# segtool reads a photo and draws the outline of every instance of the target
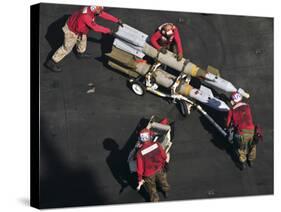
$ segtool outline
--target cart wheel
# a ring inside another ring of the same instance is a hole
[[[131,85],[131,87],[134,93],[137,95],[141,96],[145,94],[145,88],[143,84],[141,82],[137,81],[133,81]]]
[[[178,102],[179,104],[179,108],[182,115],[182,116],[186,117],[188,113],[188,109],[186,103],[184,101],[180,101]]]

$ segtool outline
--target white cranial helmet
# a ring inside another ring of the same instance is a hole
[[[242,99],[242,95],[240,94],[241,93],[235,92],[231,95],[231,99],[236,103],[240,102]]]
[[[140,133],[139,138],[141,139],[139,140],[143,142],[150,141],[152,136],[152,132],[148,129],[143,129]]]
[[[92,5],[91,7],[90,5],[90,10],[93,12],[94,11],[98,8],[102,10],[104,8],[102,6]]]

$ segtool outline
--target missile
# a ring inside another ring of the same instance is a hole
[[[228,111],[229,109],[226,103],[219,99],[213,96],[212,91],[208,88],[202,85],[201,84],[200,89],[195,88],[190,85],[188,80],[182,80],[179,82],[177,82],[177,77],[165,71],[158,66],[153,67],[153,65],[147,64],[144,60],[140,60],[136,59],[133,55],[115,47],[113,47],[111,52],[106,54],[110,59],[108,63],[111,67],[120,71],[136,79],[139,76],[147,76],[151,73],[151,77],[153,77],[158,85],[162,86],[166,88],[175,88],[175,93],[182,96],[186,97],[190,97],[210,107],[220,111]],[[150,71],[154,68],[153,72]]]
[[[232,83],[226,80],[219,76],[202,69],[193,63],[189,60],[184,58],[180,61],[177,61],[175,54],[169,51],[164,54],[160,52],[149,44],[147,43],[148,35],[126,24],[123,24],[123,27],[119,26],[118,30],[115,34],[116,37],[113,44],[116,47],[124,51],[134,55],[139,58],[142,58],[146,55],[174,69],[175,70],[190,76],[195,77],[202,78],[205,83],[213,87],[229,93],[238,92],[247,99],[250,95],[240,88],[238,90]]]

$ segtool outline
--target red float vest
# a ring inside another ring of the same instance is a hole
[[[250,106],[248,104],[240,102],[241,103],[237,103],[229,112],[227,122],[227,126],[229,125],[231,121],[232,121],[235,126],[237,126],[238,129],[240,133],[243,133],[243,130],[254,130],[255,126],[253,123]]]
[[[140,149],[138,151],[136,156],[137,168],[138,180],[141,181],[143,176],[149,176],[153,175],[164,167],[167,156],[164,150],[160,144],[156,142],[148,141],[144,142]]]
[[[84,6],[81,10],[77,11],[70,16],[67,22],[68,28],[73,32],[76,34],[88,34],[89,30],[90,29],[91,29],[96,32],[105,33],[109,33],[111,32],[109,28],[104,27],[95,23],[95,19],[97,16],[102,18],[116,23],[118,22],[118,18],[115,17],[103,11],[99,14],[96,14],[95,10],[93,11],[92,12],[89,6],[85,7]]]

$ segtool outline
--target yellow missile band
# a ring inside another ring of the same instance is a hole
[[[194,64],[192,64],[191,72],[191,76],[195,77],[196,75],[197,77],[197,74],[199,67],[198,67]]]
[[[185,96],[189,96],[190,92],[193,88],[191,85],[186,85],[181,89],[180,94]]]

